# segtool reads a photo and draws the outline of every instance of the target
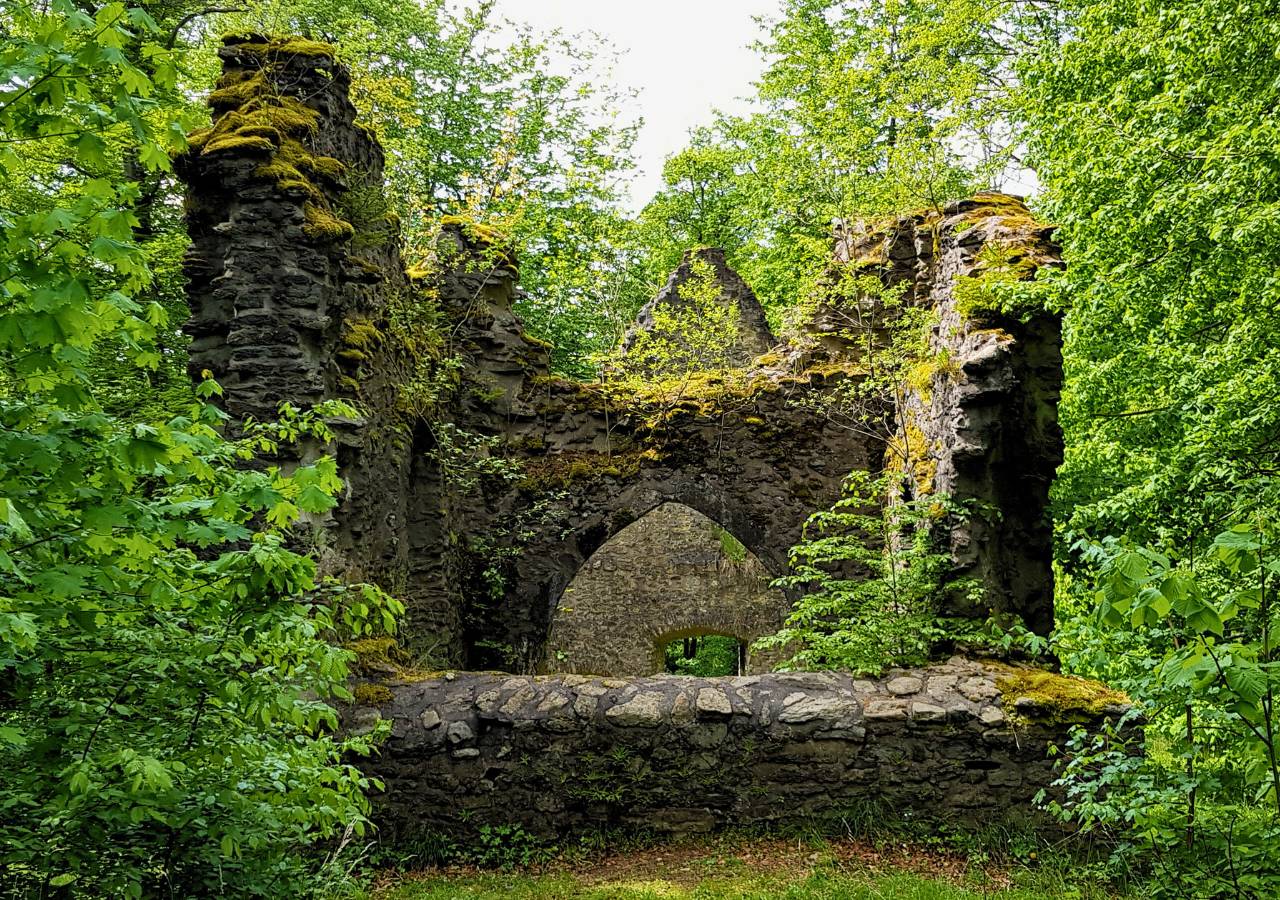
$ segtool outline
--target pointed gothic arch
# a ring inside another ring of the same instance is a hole
[[[791,606],[783,592],[769,586],[773,574],[753,552],[706,514],[679,502],[663,502],[613,535],[588,557],[561,594],[552,612],[542,670],[600,675],[650,675],[663,671],[662,648],[675,638],[713,634],[732,636],[747,646],[746,672],[769,671],[777,655],[750,650],[753,641],[779,630]]]

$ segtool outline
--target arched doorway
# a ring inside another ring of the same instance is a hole
[[[553,609],[543,671],[623,676],[649,675],[667,671],[665,647],[672,641],[709,635],[729,637],[742,647],[738,672],[769,671],[776,659],[749,649],[755,640],[778,631],[791,605],[783,593],[769,586],[772,576],[760,561],[712,519],[683,504],[662,504],[614,535],[585,562]]]

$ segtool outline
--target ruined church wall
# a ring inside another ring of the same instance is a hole
[[[408,549],[404,536],[411,458],[410,424],[396,408],[395,357],[400,351],[385,331],[388,300],[408,289],[396,223],[367,198],[380,192],[384,153],[370,132],[355,123],[356,111],[349,98],[349,75],[324,45],[246,35],[226,38],[219,51],[224,73],[210,99],[214,125],[190,135],[190,149],[174,162],[186,185],[186,220],[192,243],[183,262],[191,316],[184,328],[192,338],[189,367],[194,380],[209,374],[222,384],[232,429],[247,419],[275,421],[281,402],[304,410],[331,399],[358,402],[361,415],[330,419],[334,441],[282,447],[279,462],[286,465],[327,454],[336,457],[345,485],[339,508],[313,522],[322,568],[353,581],[372,580],[395,592],[404,591]]]
[[[383,156],[371,134],[356,123],[345,72],[322,45],[246,37],[229,39],[221,52],[225,73],[212,97],[214,129],[198,135],[176,167],[188,186],[187,217],[193,243],[187,261],[193,375],[208,370],[223,383],[232,420],[272,418],[281,400],[304,406],[335,398],[357,402],[360,416],[336,422],[332,445],[301,447],[294,459],[334,453],[346,484],[339,508],[315,523],[327,572],[376,581],[407,600],[402,642],[439,665],[474,665],[532,672],[544,657],[556,604],[584,563],[609,539],[663,503],[684,503],[726,528],[778,575],[810,514],[836,501],[849,471],[882,469],[884,444],[828,412],[822,399],[859,377],[857,362],[753,368],[675,398],[618,395],[551,375],[546,346],[526,335],[512,308],[519,296],[516,260],[450,224],[440,240],[455,243],[454,264],[421,284],[406,278],[394,220],[362,213],[380,181]],[[957,611],[983,619],[989,607],[1020,612],[1040,631],[1052,620],[1052,580],[1047,553],[1047,485],[1061,452],[1055,412],[1057,367],[1055,322],[1032,332],[1010,322],[998,340],[974,322],[951,322],[937,332],[958,361],[938,372],[929,398],[917,397],[927,458],[920,467],[938,486],[987,509],[947,534],[958,566],[979,576],[991,602]],[[910,281],[918,303],[945,303],[949,284],[977,273],[983,244],[1015,241],[1051,258],[1047,231],[1010,203],[984,200],[982,224],[965,208],[948,224],[905,218],[887,233],[865,236],[870,253],[859,261],[891,282]],[[429,412],[402,403],[413,352],[394,329],[398,312],[438,307],[460,375]],[[462,486],[441,463],[441,435],[451,428],[492,443],[463,455],[504,458],[519,476],[484,476]],[[302,126],[258,122],[263,106],[280,105],[307,120]]]

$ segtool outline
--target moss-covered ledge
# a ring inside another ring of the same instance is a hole
[[[1073,723],[1096,726],[1127,709],[1121,695],[1101,685],[1027,669],[957,657],[927,668],[892,671],[878,680],[837,673],[781,673],[731,678],[535,676],[458,672],[402,679],[389,672],[377,680],[376,702],[348,709],[347,727],[361,730],[390,719],[392,734],[380,755],[361,764],[387,784],[375,812],[389,840],[409,840],[414,833],[514,823],[539,836],[602,826],[681,832],[827,818],[869,803],[915,815],[969,823],[1035,818],[1034,796],[1055,778],[1049,746],[1062,746]],[[1031,716],[1023,700],[1054,696],[1059,715]]]

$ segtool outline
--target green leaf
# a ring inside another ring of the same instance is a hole
[[[296,521],[299,515],[299,507],[286,500],[280,500],[268,509],[267,518],[270,523],[281,528],[286,527]]]
[[[1268,679],[1265,673],[1254,664],[1237,660],[1223,670],[1223,677],[1228,687],[1247,702],[1253,703],[1261,699],[1266,692]]]
[[[1224,624],[1217,611],[1207,605],[1201,605],[1196,611],[1187,616],[1188,625],[1193,629],[1201,634],[1210,633],[1222,635],[1224,628]]]
[[[322,513],[337,506],[337,501],[324,490],[316,485],[308,485],[300,491],[297,500],[298,507],[304,511],[311,513]]]

